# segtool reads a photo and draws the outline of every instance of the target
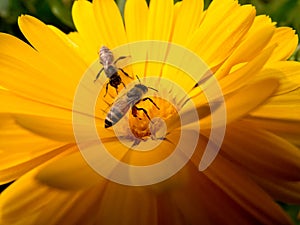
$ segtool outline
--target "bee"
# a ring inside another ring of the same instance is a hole
[[[108,128],[114,125],[127,113],[131,106],[132,115],[137,118],[137,111],[143,111],[147,117],[151,122],[150,116],[149,116],[147,111],[143,108],[139,108],[137,105],[139,102],[148,100],[149,101],[158,109],[160,109],[152,99],[148,97],[144,98],[142,98],[148,91],[150,89],[157,91],[157,90],[151,87],[148,87],[140,83],[138,84],[137,84],[123,95],[116,100],[112,106],[105,119],[105,128]],[[140,81],[138,77],[137,77],[139,81]]]
[[[96,76],[94,83],[99,77],[103,70],[108,79],[109,77],[109,81],[106,85],[106,91],[104,97],[107,95],[108,89],[108,85],[109,85],[115,88],[118,95],[118,87],[121,83],[126,89],[126,87],[117,71],[120,70],[128,77],[130,77],[122,68],[118,68],[117,69],[116,64],[118,61],[126,58],[126,56],[121,56],[116,60],[114,60],[114,56],[110,49],[103,45],[100,49],[99,54],[99,58],[100,62],[103,66]]]

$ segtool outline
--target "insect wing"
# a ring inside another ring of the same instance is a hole
[[[116,100],[114,104],[112,106],[106,117],[106,121],[110,121],[111,125],[113,125],[117,123],[128,111],[130,107],[130,102],[129,104],[128,99],[123,97]]]

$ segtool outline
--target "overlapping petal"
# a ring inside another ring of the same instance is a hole
[[[180,5],[180,7],[178,7],[178,11],[176,14],[176,21],[174,18],[174,24],[172,30],[172,42],[184,45],[188,40],[188,36],[189,38],[199,26],[203,15],[203,1],[191,0],[184,0]]]
[[[70,107],[72,100],[72,95],[74,92],[76,74],[72,77],[66,67],[62,69],[59,68],[48,59],[20,40],[12,36],[5,34],[1,34],[1,41],[3,41],[0,58],[1,68],[0,66],[1,73],[5,75],[5,79],[1,79],[1,85],[8,89],[12,90],[20,95],[39,101],[59,106]],[[19,51],[18,55],[14,54],[14,50]]]
[[[74,49],[68,46],[48,27],[43,23],[35,18],[30,16],[21,16],[19,19],[19,25],[22,32],[27,39],[38,52],[39,52],[57,67],[65,72],[68,76],[71,82],[78,82],[78,80],[85,70],[88,65],[85,64],[81,57],[79,57]],[[40,33],[43,33],[42,38]]]
[[[5,114],[2,113],[0,119],[1,123],[0,136],[0,162],[0,182],[1,184],[13,181],[28,171],[44,162],[61,153],[65,151],[67,144],[61,142],[53,141],[49,139],[41,137],[30,132],[28,130],[22,129],[11,115]]]
[[[97,49],[99,50],[101,46],[105,43],[104,36],[100,32],[97,25],[95,16],[93,12],[93,6],[90,2],[82,0],[78,1],[75,1],[72,10],[72,15],[76,29],[80,35],[87,47],[90,52],[94,52],[95,58],[97,57],[97,51],[95,52],[96,48]]]
[[[227,157],[244,168],[262,177],[273,179],[280,179],[288,181],[300,181],[300,166],[299,162],[300,158],[300,153],[297,147],[294,146],[287,141],[267,131],[265,131],[249,125],[235,123],[229,126],[227,130],[225,139],[222,148]],[[257,140],[254,143],[253,140]]]
[[[102,37],[101,40],[105,39],[105,43],[101,43],[106,45],[110,48],[115,48],[115,47],[126,43],[127,40],[125,31],[122,18],[119,10],[115,2],[110,0],[94,0],[93,3],[94,14],[96,19],[97,28],[98,28]]]
[[[127,37],[129,42],[137,41],[146,39],[147,38],[147,34],[148,12],[148,8],[147,4],[145,0],[128,0],[126,2],[124,16],[126,31]]]
[[[250,28],[255,17],[255,9],[251,6],[243,6],[239,7],[238,3],[234,1],[213,1],[208,9],[204,18],[199,27],[191,38],[187,47],[195,52],[211,67],[215,67],[224,61],[232,52]],[[230,27],[230,29],[226,28]]]

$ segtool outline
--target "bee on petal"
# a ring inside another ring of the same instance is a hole
[[[108,89],[108,85],[109,85],[115,88],[118,95],[118,87],[121,83],[126,89],[126,87],[120,76],[117,70],[121,70],[127,77],[131,77],[121,68],[117,68],[116,65],[118,61],[126,58],[126,56],[120,56],[118,59],[114,60],[114,56],[111,50],[105,46],[100,47],[99,56],[100,63],[103,67],[102,68],[98,73],[94,81],[95,82],[99,77],[103,70],[108,79],[109,77],[109,81],[106,85],[106,91],[104,97],[107,95]]]

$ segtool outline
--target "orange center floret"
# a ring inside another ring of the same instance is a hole
[[[135,105],[140,109],[144,109],[147,113],[150,118],[150,119],[157,118],[157,117],[163,119],[161,120],[166,120],[177,112],[175,108],[171,103],[164,99],[157,97],[150,97],[153,101],[157,106],[157,107],[150,101],[148,100],[139,102],[139,103]],[[150,127],[149,125],[150,121],[149,119],[143,110],[133,110],[131,114],[130,112],[129,119],[129,124],[131,131],[134,135],[134,136],[138,138],[143,139],[150,136],[151,135]],[[155,132],[155,131],[160,129],[160,127],[154,127],[154,131],[152,128],[152,132]]]

